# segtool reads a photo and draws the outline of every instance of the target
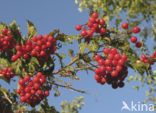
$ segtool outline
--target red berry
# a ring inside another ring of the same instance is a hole
[[[30,80],[30,76],[28,75],[27,74],[24,78],[24,79],[26,82]]]
[[[31,40],[27,40],[26,45],[30,45],[31,46],[32,45],[32,41]]]
[[[99,25],[96,23],[94,23],[93,26],[96,30],[97,29],[99,28]]]
[[[105,61],[105,65],[108,66],[112,64],[112,60],[106,59]]]
[[[116,71],[120,72],[122,70],[122,66],[118,66],[120,65],[116,66]]]
[[[21,90],[20,92],[20,88],[19,90],[18,88],[16,92],[19,94],[20,94]]]
[[[118,53],[116,48],[111,48],[110,53],[115,54],[117,54]]]
[[[34,56],[36,56],[37,53],[34,49],[32,52],[31,50],[31,55]]]
[[[31,91],[32,96],[33,94],[34,96],[36,92],[33,88]]]
[[[118,75],[118,71],[114,70],[111,72],[111,76],[114,77],[116,77]]]
[[[115,60],[119,60],[121,58],[120,54],[115,54],[114,58]]]
[[[20,98],[20,102],[24,102],[26,100],[25,96],[23,96]]]
[[[87,33],[84,29],[83,31],[82,29],[81,34],[82,37],[87,35]]]
[[[101,56],[99,55],[95,55],[94,60],[97,61],[101,59]]]
[[[28,54],[24,54],[23,57],[25,59],[26,59],[30,56]]]
[[[90,27],[90,29],[93,25],[93,23],[92,22],[88,22],[88,27]]]
[[[127,60],[127,56],[128,55],[124,54],[120,57],[124,60]]]
[[[101,66],[105,64],[105,60],[104,59],[100,59],[99,61],[98,59],[98,65]]]
[[[43,75],[41,74],[43,73],[39,72],[35,75],[39,78]]]
[[[105,73],[106,69],[106,67],[104,66],[100,66],[101,72],[104,73]]]
[[[122,23],[122,28],[124,29],[128,29],[128,23],[126,22],[124,23]]]
[[[37,92],[35,92],[39,95],[42,95],[42,90],[37,90]]]
[[[106,70],[110,72],[114,69],[110,66],[106,66]]]
[[[11,59],[12,61],[16,61],[18,58],[18,56],[17,55],[13,55]]]
[[[89,22],[94,23],[95,23],[95,18],[90,17],[88,22],[91,23]]]
[[[105,48],[103,51],[105,55],[106,53],[106,55],[109,54],[110,50],[109,48]]]
[[[25,80],[24,79],[20,79],[18,83],[21,85],[25,85]]]
[[[31,92],[31,88],[30,87],[26,87],[24,91],[27,93]]]
[[[87,35],[90,36],[92,36],[94,32],[91,30],[91,29],[87,31]]]
[[[19,57],[22,56],[22,52],[21,51],[17,51],[16,55]]]
[[[91,17],[94,18],[98,18],[98,12],[97,14],[96,12],[92,14]]]
[[[46,91],[44,92],[45,96],[49,96],[49,91]]]
[[[9,29],[4,28],[3,30],[2,28],[2,34],[7,34],[8,30]]]
[[[140,32],[140,28],[138,27],[134,27],[132,30],[133,33],[139,33]]]
[[[105,34],[106,33],[106,29],[105,28],[101,28],[100,31],[101,34]]]
[[[35,83],[39,82],[39,78],[38,77],[34,77],[33,80],[34,84]]]
[[[114,54],[108,54],[107,59],[112,60],[114,58]]]
[[[100,82],[101,78],[99,75],[95,75],[94,77],[97,82]]]
[[[143,45],[142,44],[141,42],[137,42],[136,45],[137,48],[139,48]]]
[[[131,40],[132,43],[136,43],[137,41],[137,37],[136,36],[132,36],[130,40]]]
[[[102,85],[106,83],[106,78],[103,77],[100,82]]]
[[[30,93],[26,93],[25,95],[26,99],[30,98],[31,96],[31,94]]]
[[[118,62],[118,65],[122,66],[123,64],[124,66],[125,61],[122,59],[121,58]]]
[[[142,60],[143,59],[146,59],[147,58],[146,55],[141,55]]]
[[[35,89],[39,89],[40,87],[41,86],[37,83],[36,83],[33,85]]]
[[[102,68],[97,68],[94,70],[95,74],[100,75],[101,75],[102,70],[100,69]]]
[[[99,22],[99,23],[102,27],[105,23],[105,20],[103,19],[102,18]]]
[[[113,60],[112,63],[113,66],[117,66],[118,62],[117,60]]]

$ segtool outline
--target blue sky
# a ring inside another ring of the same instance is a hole
[[[38,34],[44,34],[48,33],[54,29],[60,29],[60,31],[65,33],[66,34],[70,35],[71,34],[75,34],[79,33],[75,30],[75,26],[78,24],[82,24],[86,22],[88,18],[88,14],[87,10],[85,10],[81,13],[77,10],[78,6],[74,4],[74,0],[11,0],[1,0],[0,5],[1,3],[0,10],[0,21],[2,21],[8,24],[11,23],[12,19],[15,19],[18,25],[20,25],[22,33],[26,34],[27,32],[27,28],[26,21],[27,19],[33,22],[38,30]],[[125,87],[121,89],[114,90],[110,87],[112,86],[104,85],[104,86],[97,84],[95,80],[94,79],[94,73],[90,71],[88,75],[84,72],[83,71],[77,74],[80,77],[80,81],[74,81],[72,86],[79,89],[83,89],[91,93],[89,94],[82,94],[75,92],[62,88],[60,88],[60,92],[63,94],[59,97],[53,97],[53,91],[51,91],[51,95],[49,99],[50,104],[56,106],[57,109],[60,110],[59,104],[64,100],[73,101],[74,97],[83,95],[85,97],[84,99],[85,105],[80,112],[81,113],[130,113],[132,112],[124,111],[121,112],[122,102],[123,100],[127,102],[129,106],[131,101],[135,102],[136,104],[139,100],[140,102],[147,97],[145,95],[145,91],[148,87],[146,86],[138,91],[137,91],[131,88],[135,85],[139,84],[141,84],[136,82],[126,83]],[[67,45],[64,49],[71,48],[75,48],[75,45]],[[12,83],[14,84],[11,86],[5,85],[9,88],[16,88],[16,83]],[[134,74],[135,73],[129,71],[129,76]],[[66,59],[66,63],[70,61],[70,59]],[[145,112],[141,112],[143,113],[147,113],[146,110]],[[62,50],[59,51],[63,51],[63,48]]]

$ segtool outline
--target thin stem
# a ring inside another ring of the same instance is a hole
[[[82,93],[88,93],[82,90],[79,90],[71,87],[67,85],[63,85],[55,83],[52,83],[55,85],[59,87],[62,87],[70,89],[70,90]]]

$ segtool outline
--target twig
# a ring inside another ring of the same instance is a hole
[[[53,72],[53,74],[57,74],[62,70],[64,70],[62,69],[72,65],[74,63],[78,60],[79,60],[79,56],[76,57],[67,65],[55,72]]]
[[[8,100],[9,103],[12,104],[12,102],[6,93],[7,92],[2,91],[2,92],[7,100]]]
[[[67,88],[73,91],[79,92],[82,93],[88,93],[82,90],[79,90],[71,87],[67,85],[63,85],[55,83],[52,83],[55,85],[61,87]]]

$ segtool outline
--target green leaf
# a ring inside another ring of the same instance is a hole
[[[79,46],[81,55],[83,52],[84,54],[85,48],[86,50],[87,44],[86,43],[80,43]]]
[[[88,46],[87,46],[90,51],[97,51],[99,48],[98,42],[97,44],[95,41],[91,41],[90,45]]]
[[[133,80],[133,76],[130,76],[127,81],[128,83]]]
[[[0,33],[2,33],[2,29],[6,28],[7,26],[5,23],[1,22],[0,23]]]
[[[1,58],[0,59],[0,67],[1,69],[7,67],[11,66],[10,65],[9,61],[7,59]]]
[[[22,40],[21,39],[21,35],[19,33],[18,27],[15,20],[13,20],[13,22],[8,26],[11,31],[12,34],[14,39],[18,41]]]
[[[21,74],[22,72],[22,62],[19,58],[16,62],[12,63],[12,66],[11,66],[15,71],[16,74]]]
[[[37,31],[33,23],[28,20],[27,19],[28,32],[28,39],[32,39],[32,37],[36,36],[37,32]]]

